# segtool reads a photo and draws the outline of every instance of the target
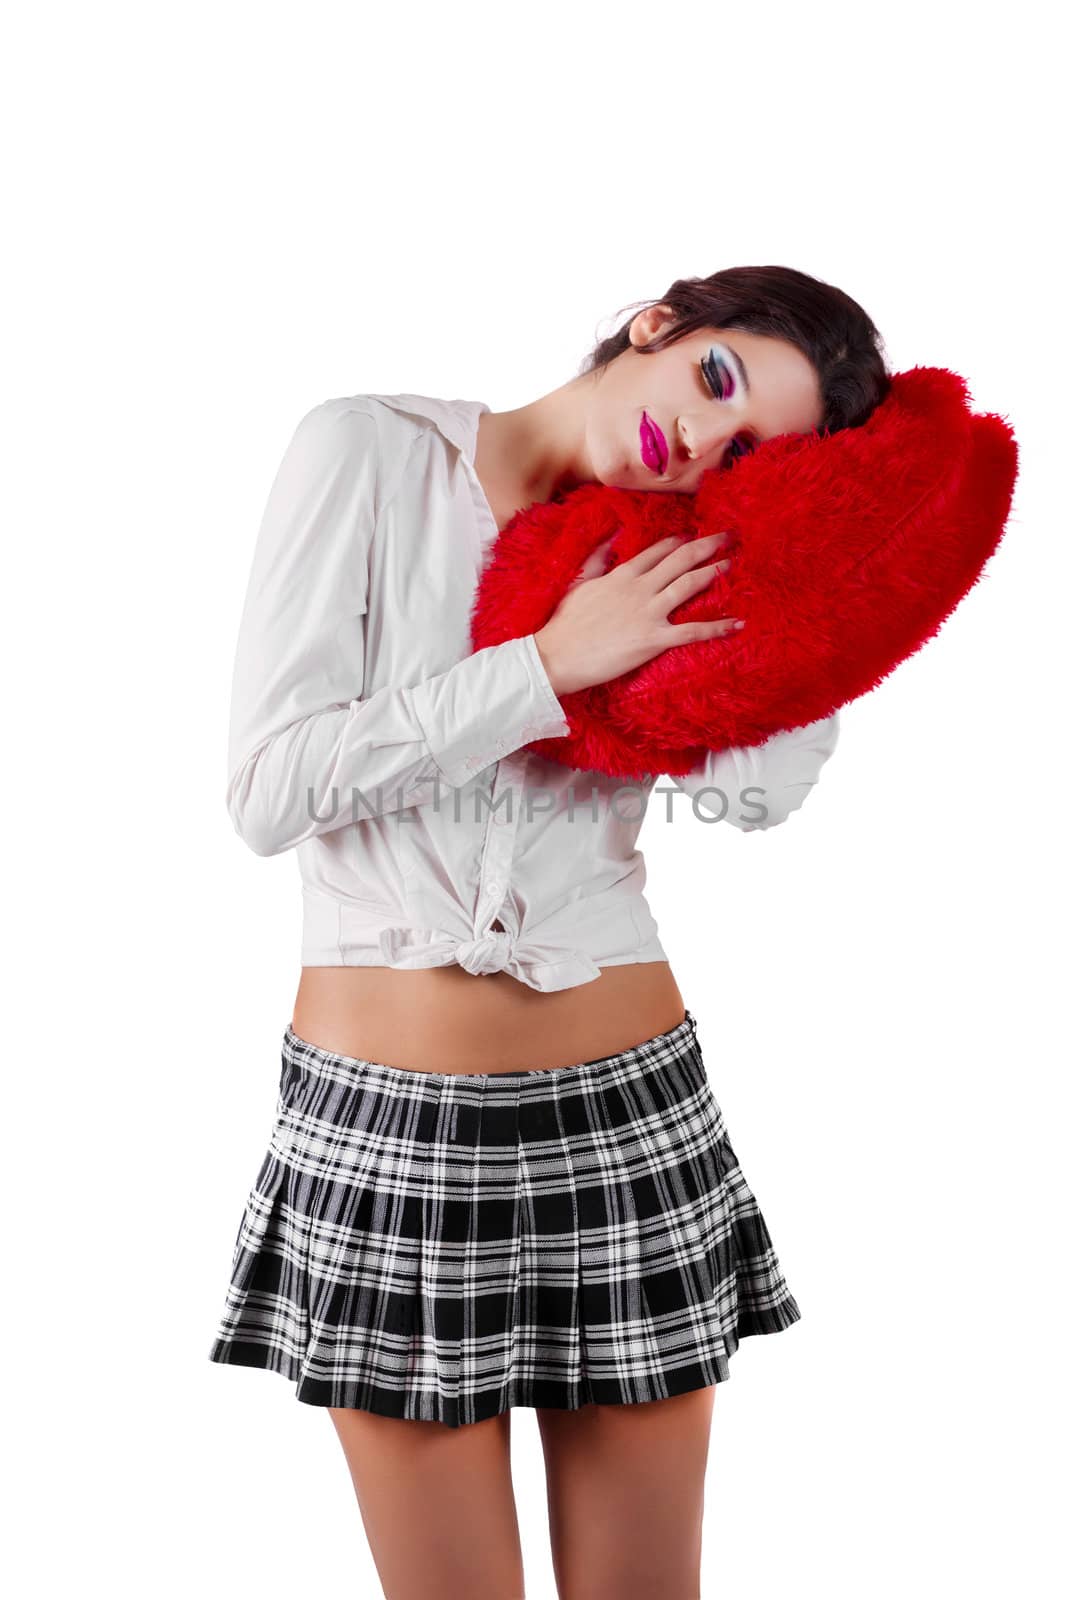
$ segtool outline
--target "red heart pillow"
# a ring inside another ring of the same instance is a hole
[[[1017,475],[1018,453],[1012,428],[1000,416],[972,414],[966,383],[948,369],[916,368],[892,377],[890,393],[865,424],[830,435],[779,435],[725,471],[707,471],[694,494],[630,491],[586,483],[557,502],[536,503],[516,514],[495,540],[472,607],[471,638],[474,650],[542,627],[595,547],[614,533],[605,570],[672,533],[691,538],[730,529],[740,536],[727,573],[670,613],[671,622],[741,615],[747,626],[730,637],[676,646],[613,681],[560,697],[572,731],[566,737],[532,742],[529,749],[570,766],[633,779],[647,772],[681,777],[709,750],[762,744],[772,734],[815,721],[873,688],[932,636],[978,578],[1004,533]]]

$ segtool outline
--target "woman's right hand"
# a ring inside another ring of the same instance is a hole
[[[732,633],[737,625],[736,618],[670,623],[668,614],[711,582],[731,564],[728,558],[703,567],[710,556],[735,544],[734,535],[724,532],[688,541],[672,535],[649,546],[607,573],[602,572],[603,555],[612,539],[601,542],[546,623],[533,635],[555,694],[567,694],[611,680],[640,666],[663,650]],[[592,574],[600,558],[601,576]]]

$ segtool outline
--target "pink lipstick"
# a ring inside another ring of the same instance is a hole
[[[649,417],[646,412],[642,412],[640,431],[641,455],[646,466],[657,475],[662,475],[666,470],[669,460],[669,450],[663,433]]]

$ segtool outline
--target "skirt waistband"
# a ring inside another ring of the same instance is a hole
[[[582,1086],[592,1075],[622,1081],[633,1075],[643,1076],[696,1047],[696,1019],[687,1007],[683,1020],[670,1029],[615,1054],[561,1067],[518,1069],[500,1072],[445,1073],[392,1065],[331,1051],[301,1038],[287,1023],[283,1040],[283,1061],[296,1070],[334,1079],[360,1079],[364,1084],[410,1091],[421,1085],[430,1093],[443,1081],[456,1086],[478,1084],[480,1093],[512,1094],[528,1086],[531,1090],[550,1081],[557,1089],[565,1085]]]

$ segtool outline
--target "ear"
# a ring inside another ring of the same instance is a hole
[[[654,339],[663,327],[677,320],[675,314],[669,306],[661,303],[645,309],[636,316],[630,326],[629,332],[631,344],[643,345]]]

